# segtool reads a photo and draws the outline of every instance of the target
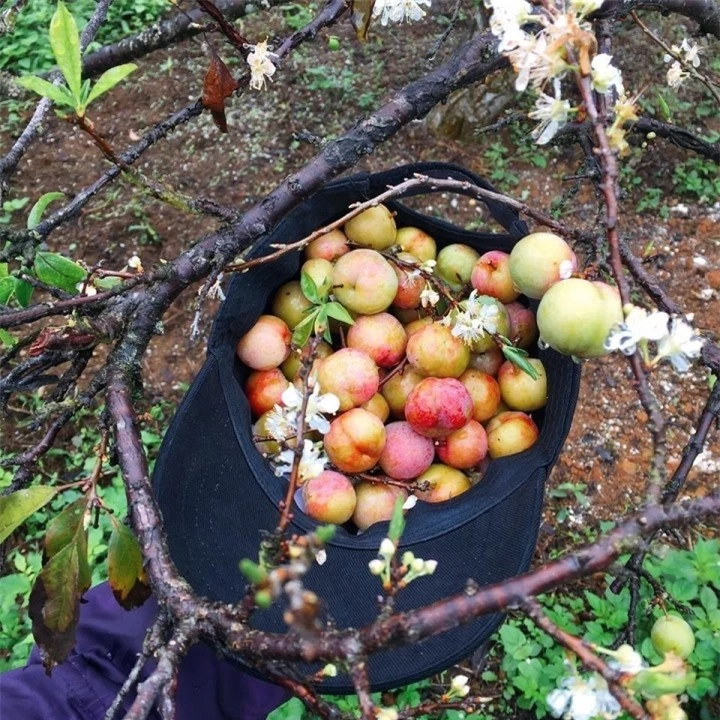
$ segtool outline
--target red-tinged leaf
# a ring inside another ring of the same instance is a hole
[[[213,53],[210,65],[204,81],[202,98],[204,106],[210,110],[215,123],[222,133],[227,133],[227,126],[224,102],[237,88],[238,84],[223,61],[217,54]]]
[[[32,620],[32,629],[34,638],[40,649],[43,662],[48,672],[57,664],[63,662],[75,643],[75,633],[78,621],[81,592],[79,588],[79,559],[77,542],[70,542],[47,562],[35,581],[29,600],[29,613]]]
[[[375,4],[375,0],[353,0],[351,4],[351,13],[350,17],[351,23],[355,31],[356,37],[360,42],[367,42],[370,24],[372,19],[373,9]]]
[[[87,545],[87,533],[84,527],[84,520],[88,502],[87,498],[83,496],[74,501],[49,522],[44,542],[46,559],[50,559],[70,543],[75,542],[77,546],[79,573],[79,586],[82,593],[89,588],[91,583],[91,571],[88,560]]]
[[[151,593],[143,565],[143,559],[141,550],[137,541],[130,529],[113,518],[113,530],[110,538],[108,550],[108,568],[109,584],[118,603],[126,610],[142,605]]]

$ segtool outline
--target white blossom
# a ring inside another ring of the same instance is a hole
[[[518,36],[518,33],[522,33],[521,26],[532,16],[532,7],[530,3],[525,0],[485,0],[485,7],[493,10],[490,20],[490,26],[492,33],[504,41],[506,36]],[[504,51],[503,46],[499,50]]]
[[[626,355],[631,355],[636,351],[638,343],[645,340],[657,342],[668,334],[668,327],[669,317],[667,313],[655,311],[650,313],[641,307],[629,306],[631,308],[626,313],[625,321],[615,326],[611,331],[606,341],[605,348],[610,351],[619,350]]]
[[[310,440],[304,439],[303,449],[298,468],[298,479],[301,484],[323,472],[328,460],[323,451],[323,446],[322,442],[314,443]],[[291,473],[295,457],[295,453],[293,449],[288,449],[281,452],[277,455],[274,471],[276,476],[283,476]]]
[[[284,441],[296,435],[297,429],[297,413],[279,405],[275,405],[269,413],[265,422],[265,428],[267,432],[271,437],[279,442]]]
[[[318,565],[323,565],[327,560],[327,553],[324,548],[317,551],[315,555],[315,559]]]
[[[557,718],[563,717],[567,720],[593,720],[600,717],[610,720],[619,716],[621,709],[619,704],[608,690],[606,682],[599,675],[594,675],[586,680],[577,676],[566,677],[561,680],[558,688],[548,694],[546,701],[552,715]]]
[[[699,46],[695,43],[684,38],[680,47],[680,51],[686,63],[690,64],[696,68],[700,66],[700,60],[699,56],[700,50]]]
[[[376,720],[398,720],[399,716],[397,711],[393,708],[382,708],[377,711]]]
[[[657,360],[664,358],[670,361],[678,372],[686,372],[690,366],[690,360],[698,357],[704,344],[704,340],[695,332],[694,328],[682,319],[674,318],[671,324],[670,332],[658,342]]]
[[[368,563],[369,569],[372,574],[377,576],[382,574],[384,571],[386,563],[382,560],[377,558],[372,560]]]
[[[259,43],[254,46],[250,46],[251,50],[246,59],[251,71],[250,88],[257,90],[264,90],[266,83],[266,79],[270,79],[276,71],[276,67],[273,60],[279,58],[275,53],[268,51],[268,43],[266,39],[265,41]]]
[[[434,290],[431,285],[428,284],[427,283],[420,296],[421,305],[425,308],[430,306],[434,307],[438,303],[440,299],[439,293]]]
[[[415,507],[417,503],[417,497],[411,494],[405,501],[402,507],[403,510],[409,510]]]
[[[636,674],[642,670],[647,666],[641,655],[628,644],[623,644],[612,653],[613,660],[610,661],[610,666],[623,673],[632,674]]]
[[[395,552],[396,548],[394,543],[388,538],[384,538],[381,543],[379,549],[378,554],[383,557],[388,558],[392,556]]]
[[[529,113],[529,117],[541,122],[532,132],[532,136],[536,139],[538,145],[547,144],[557,132],[567,121],[571,108],[570,101],[562,99],[561,94],[560,81],[557,79],[553,81],[554,97],[541,92],[535,103],[535,109]]]
[[[142,266],[142,262],[140,258],[137,254],[133,254],[127,261],[127,266],[132,269],[139,270],[137,271],[142,272],[143,268]]]
[[[390,22],[399,23],[405,21],[409,22],[423,19],[427,14],[422,6],[431,7],[431,0],[376,0],[373,10],[373,17],[379,17],[382,25],[385,26]]]
[[[420,269],[426,273],[433,274],[434,270],[437,263],[435,259],[429,259],[421,263]]]
[[[464,697],[468,695],[470,691],[470,688],[468,682],[468,677],[464,675],[457,675],[452,678],[450,692],[454,695],[460,697]]]
[[[593,89],[602,94],[609,92],[612,87],[615,87],[619,95],[624,95],[624,90],[622,76],[620,70],[612,65],[612,56],[602,52],[594,57],[591,64],[591,73]]]
[[[667,83],[672,88],[676,88],[688,77],[688,73],[683,71],[681,63],[678,61],[674,61],[670,66],[667,72]]]
[[[320,386],[316,384],[308,397],[305,416],[305,420],[309,429],[325,434],[329,431],[330,425],[329,421],[324,417],[323,413],[334,414],[339,410],[340,404],[339,398],[331,393],[320,395]],[[297,415],[303,404],[303,395],[292,383],[283,393],[281,397],[284,406],[289,410]]]

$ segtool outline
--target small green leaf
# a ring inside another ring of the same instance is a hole
[[[0,497],[0,542],[4,541],[9,535],[27,519],[54,497],[58,491],[58,488],[42,485],[38,485]]]
[[[35,254],[34,271],[37,278],[48,285],[60,288],[71,293],[76,293],[78,284],[86,279],[87,273],[80,265],[56,253],[40,251]]]
[[[299,347],[303,347],[306,343],[311,335],[319,308],[316,308],[296,326],[293,332],[292,339],[293,344]]]
[[[535,381],[538,377],[538,373],[531,363],[527,359],[527,354],[524,350],[510,346],[503,345],[502,350],[504,355],[511,363],[515,365],[528,375]]]
[[[339,302],[331,302],[327,304],[327,312],[329,316],[339,321],[349,325],[353,325],[354,321],[352,317],[344,307]]]
[[[301,276],[300,283],[303,294],[308,300],[314,304],[320,303],[320,299],[317,286],[312,277],[306,272],[302,271]]]
[[[109,276],[102,278],[97,278],[93,280],[93,285],[97,288],[103,290],[109,290],[121,284],[122,280],[121,278],[113,276]]]
[[[261,584],[267,580],[267,572],[264,568],[248,558],[243,558],[240,562],[239,567],[242,574],[251,583],[255,585]]]
[[[0,278],[0,305],[8,305],[14,295],[16,282],[16,278],[11,276]]]
[[[77,103],[81,98],[81,57],[79,33],[75,20],[62,1],[59,0],[56,11],[51,21],[49,34],[50,44],[58,66],[66,81]]]
[[[314,534],[318,541],[323,544],[326,544],[331,541],[335,534],[336,534],[337,526],[333,525],[324,525],[319,527],[315,530]]]
[[[394,507],[388,530],[388,538],[397,546],[398,543],[404,531],[406,522],[405,521],[403,508],[404,502],[404,497],[398,497]]]
[[[14,346],[18,341],[6,330],[0,327],[0,341],[5,347],[10,348]]]
[[[56,191],[46,193],[40,197],[40,198],[33,206],[28,217],[27,224],[27,229],[32,229],[38,225],[47,207],[55,200],[64,198],[64,193]]]
[[[113,527],[108,548],[108,577],[110,586],[116,599],[121,606],[127,610],[140,606],[151,595],[151,591],[144,568],[142,552],[137,540],[131,530],[112,516]]]
[[[99,77],[88,97],[84,105],[88,105],[100,96],[118,84],[130,74],[136,70],[137,66],[133,63],[129,63],[109,69]]]
[[[17,278],[16,280],[14,293],[16,299],[21,307],[25,308],[28,307],[31,298],[35,288],[27,281]]]
[[[661,94],[657,95],[658,104],[660,109],[661,115],[665,120],[671,120],[671,112],[667,102]]]
[[[75,103],[73,96],[64,85],[56,85],[36,76],[29,75],[17,79],[16,82],[23,87],[53,101],[56,105],[74,107]]]
[[[8,277],[9,273],[9,268],[8,263],[0,263],[0,278]]]

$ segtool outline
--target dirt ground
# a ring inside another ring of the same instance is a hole
[[[334,137],[425,68],[425,57],[444,28],[435,14],[427,23],[393,32],[379,27],[370,45],[354,43],[345,25],[331,30],[341,38],[341,51],[331,52],[322,39],[293,53],[265,93],[250,93],[229,103],[227,136],[219,133],[208,116],[184,126],[145,155],[139,165],[144,173],[190,195],[202,195],[239,208],[248,207],[314,154],[315,147],[297,137],[302,132],[324,139]],[[585,364],[579,403],[567,446],[550,479],[551,489],[569,483],[586,485],[587,508],[563,497],[548,504],[541,553],[553,544],[552,520],[561,507],[573,505],[568,527],[579,528],[630,510],[642,502],[650,449],[646,418],[632,386],[625,358],[614,356]],[[631,208],[621,212],[620,230],[638,254],[654,243],[645,261],[667,290],[694,318],[696,326],[716,338],[720,330],[720,203],[699,205],[674,195],[672,167],[684,158],[682,152],[658,140],[644,152],[636,170],[645,183],[662,187],[670,215],[667,223],[654,213],[635,214]],[[120,181],[99,195],[70,226],[52,236],[51,247],[72,252],[89,262],[103,260],[107,268],[119,268],[136,251],[146,267],[173,256],[215,226],[212,221],[183,214],[137,193],[136,189]],[[476,105],[481,94],[493,90],[480,87],[465,94],[464,102],[475,109],[475,116],[463,115],[461,138],[437,134],[427,121],[413,123],[361,164],[360,170],[377,170],[419,160],[439,160],[459,163],[483,175],[498,169],[486,151],[491,142],[508,146],[508,166],[520,181],[511,191],[531,204],[546,209],[571,186],[561,178],[578,170],[582,155],[575,146],[552,150],[546,170],[514,156],[508,131],[477,135],[472,131],[489,123]],[[208,61],[207,45],[195,39],[142,59],[134,79],[108,94],[91,115],[97,127],[115,149],[123,149],[161,118],[199,95]],[[32,147],[12,185],[12,196],[37,199],[42,193],[59,189],[71,196],[106,168],[96,149],[76,129],[53,117],[45,134]],[[189,333],[195,295],[192,289],[166,314],[164,334],[153,340],[145,362],[147,397],[180,396],[182,384],[190,382],[203,361],[204,344],[216,305],[207,304],[200,338],[191,343]],[[694,368],[679,381],[671,368],[662,367],[651,380],[667,418],[670,470],[680,459],[682,447],[699,414],[707,392],[707,372]],[[694,496],[718,485],[720,446],[717,435],[694,469],[683,494]],[[446,195],[423,199],[425,210],[476,226],[481,208],[464,200],[456,203]],[[240,28],[249,38],[287,35],[287,11],[249,17]],[[598,197],[585,185],[565,211],[567,222],[594,222],[598,212]],[[469,18],[457,27],[439,56],[448,52],[473,30]],[[633,71],[635,56],[618,57],[633,87],[641,87],[644,78]],[[664,73],[658,53],[652,49],[643,67],[659,74]],[[7,148],[15,131],[1,119],[0,147]],[[228,60],[231,54],[215,36],[212,43]],[[701,125],[693,119],[694,129],[704,133],[719,126]],[[635,31],[633,47],[639,58],[642,44]],[[437,3],[449,12],[452,2]]]

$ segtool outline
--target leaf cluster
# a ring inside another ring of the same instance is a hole
[[[138,67],[132,63],[124,64],[110,69],[103,73],[94,84],[88,79],[82,82],[82,57],[79,32],[74,18],[61,0],[51,21],[49,31],[49,42],[57,65],[64,79],[64,84],[55,84],[35,75],[30,75],[20,78],[17,82],[23,87],[51,100],[59,107],[68,107],[80,118],[84,117],[88,106],[99,97],[114,87]]]

